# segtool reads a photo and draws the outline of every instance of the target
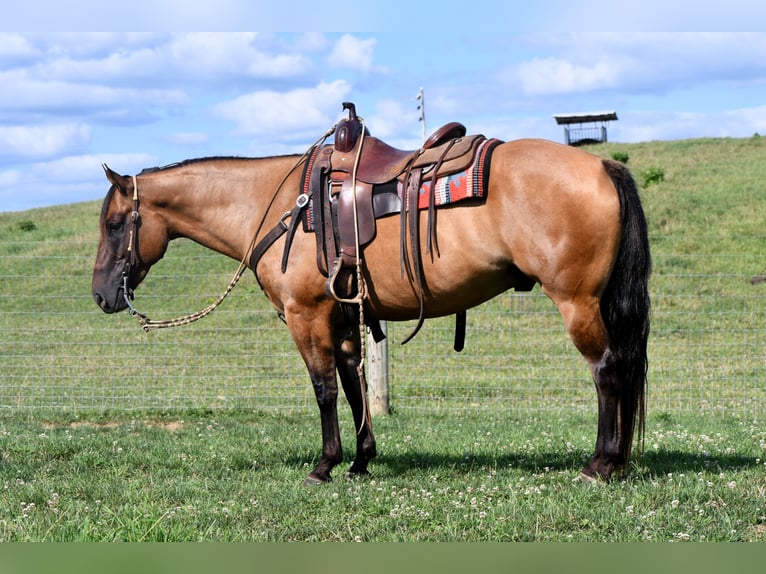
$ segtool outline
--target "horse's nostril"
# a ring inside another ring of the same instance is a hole
[[[104,307],[104,298],[98,293],[93,293],[93,297],[96,303],[99,307],[103,309]]]

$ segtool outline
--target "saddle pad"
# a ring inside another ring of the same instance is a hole
[[[466,170],[436,179],[434,200],[435,206],[442,206],[470,199],[480,199],[485,197],[488,185],[491,157],[493,150],[503,141],[496,139],[488,139],[480,144],[473,162]],[[313,199],[310,198],[307,206],[303,213],[303,229],[307,232],[313,232],[315,221]],[[429,204],[430,190],[433,181],[427,180],[420,185],[418,204],[419,209],[427,209]],[[309,178],[312,170],[308,165],[303,178],[302,191],[307,191],[309,187]],[[383,193],[392,191],[392,184],[383,184],[373,188],[373,195],[377,194],[379,189]],[[376,218],[395,213],[392,211],[382,213],[375,212]],[[401,201],[402,183],[396,185],[398,195]],[[312,164],[315,154],[311,155],[308,164]]]
[[[437,178],[434,188],[434,205],[441,206],[457,202],[466,199],[481,198],[485,196],[489,175],[489,163],[493,149],[501,142],[495,139],[483,141],[477,151],[476,158],[469,168],[461,172]],[[424,181],[421,185],[419,192],[418,209],[428,209],[432,181]]]

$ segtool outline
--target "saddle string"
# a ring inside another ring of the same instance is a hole
[[[359,380],[363,411],[359,427],[357,431],[358,435],[364,430],[365,422],[370,429],[372,424],[368,403],[366,378],[365,373],[366,349],[366,328],[364,314],[364,302],[366,298],[366,288],[363,273],[363,262],[360,243],[356,188],[358,168],[360,162],[366,131],[364,118],[358,117],[361,124],[361,132],[351,176],[352,199],[355,242],[355,267],[357,283],[357,293],[351,298],[342,298],[335,292],[335,282],[342,267],[338,261],[335,272],[328,282],[330,293],[337,300],[342,303],[358,305],[359,311],[360,359],[357,369],[357,375]]]
[[[131,316],[136,317],[145,332],[154,330],[185,325],[195,322],[211,313],[226,299],[239,281],[247,268],[247,262],[251,253],[255,249],[259,235],[276,198],[289,177],[305,160],[312,149],[326,140],[335,130],[335,125],[328,130],[308,148],[281,180],[271,197],[248,248],[245,252],[234,275],[226,289],[216,300],[201,311],[166,320],[152,320],[147,316],[134,308],[129,299],[128,279],[127,274],[123,274],[123,294],[128,304]],[[138,188],[135,174],[133,178],[134,188],[134,213],[137,217],[138,205]],[[135,256],[133,246],[135,239],[132,228],[128,249],[132,261]]]
[[[359,309],[360,361],[356,368],[360,385],[360,393],[362,398],[363,414],[357,434],[361,434],[365,423],[371,430],[372,422],[368,406],[367,385],[365,374],[366,348],[366,332],[364,314],[364,301],[366,297],[366,288],[362,271],[363,263],[360,244],[357,203],[356,184],[358,168],[360,161],[366,130],[364,119],[359,118],[362,126],[360,140],[352,173],[353,205],[355,240],[357,287],[357,298]]]

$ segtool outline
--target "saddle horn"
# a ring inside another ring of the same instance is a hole
[[[355,104],[351,102],[343,102],[342,106],[344,111],[349,110],[348,118],[338,122],[335,133],[335,149],[342,153],[348,153],[354,148],[363,129],[363,125],[356,113]]]

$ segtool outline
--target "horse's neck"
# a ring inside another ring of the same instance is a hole
[[[245,256],[266,204],[265,196],[245,173],[241,174],[217,175],[213,173],[206,173],[201,168],[169,175],[172,179],[158,179],[155,185],[147,191],[146,198],[151,198],[152,208],[164,219],[171,237],[185,237],[213,250],[238,260]]]

